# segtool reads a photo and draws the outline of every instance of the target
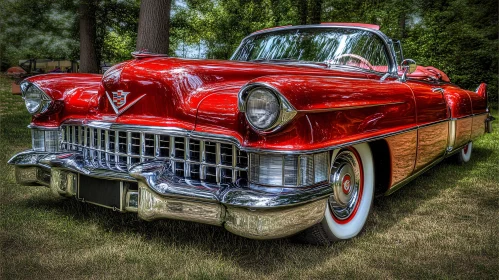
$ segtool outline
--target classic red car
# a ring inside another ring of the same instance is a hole
[[[256,32],[245,38],[229,61],[183,59],[148,53],[135,53],[135,59],[113,66],[104,75],[76,74],[48,74],[28,78],[21,85],[27,109],[33,116],[31,124],[32,149],[15,155],[9,162],[16,165],[16,179],[22,185],[46,185],[59,194],[122,212],[135,212],[144,220],[177,219],[222,226],[235,234],[256,239],[269,239],[297,235],[303,240],[321,244],[354,237],[361,232],[369,215],[375,193],[389,195],[448,156],[455,155],[464,163],[470,160],[473,141],[491,128],[485,84],[481,84],[475,92],[464,90],[451,83],[445,73],[433,67],[421,67],[403,57],[401,45],[387,37],[375,25],[334,23],[317,25],[277,27]]]

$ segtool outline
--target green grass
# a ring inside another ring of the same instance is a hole
[[[286,239],[271,241],[255,241],[235,236],[218,227],[171,220],[151,222],[142,221],[133,214],[121,214],[53,195],[47,188],[18,186],[15,182],[14,168],[6,163],[13,154],[30,147],[30,133],[26,128],[30,120],[20,97],[9,94],[9,81],[0,76],[0,211],[0,239],[1,243],[0,266],[0,279],[88,279],[116,278],[133,279],[182,279],[186,278],[201,279],[376,278],[437,278],[496,279],[499,272],[499,120],[495,124],[495,133],[486,135],[475,143],[471,162],[459,166],[448,159],[391,196],[376,199],[374,210],[365,233],[358,238],[324,247],[295,244]]]

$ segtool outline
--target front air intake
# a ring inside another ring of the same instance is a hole
[[[83,125],[62,125],[62,141],[61,150],[66,151],[81,151],[86,161],[99,168],[123,171],[127,172],[130,167],[138,163],[157,159],[170,161],[171,171],[177,176],[193,180],[212,183],[232,183],[242,178],[247,179],[248,158],[246,152],[240,150],[233,144],[220,141],[173,135],[146,132],[137,127],[132,130],[100,128]]]

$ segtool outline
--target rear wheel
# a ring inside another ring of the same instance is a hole
[[[457,161],[462,164],[469,162],[471,158],[472,150],[472,142],[470,142],[462,148],[457,155]]]
[[[371,210],[374,193],[374,172],[372,155],[368,144],[359,144],[339,151],[334,157],[331,169],[330,182],[333,192],[329,198],[323,220],[319,223],[299,234],[297,238],[302,241],[315,244],[328,244],[333,241],[343,240],[352,238],[358,235],[363,229]]]

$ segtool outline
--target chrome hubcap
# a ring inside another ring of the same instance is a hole
[[[333,189],[333,193],[329,199],[329,205],[333,215],[340,220],[344,220],[349,218],[354,213],[360,197],[359,195],[361,190],[360,180],[361,176],[359,164],[354,153],[348,150],[339,153],[336,158],[331,168],[330,183]]]

